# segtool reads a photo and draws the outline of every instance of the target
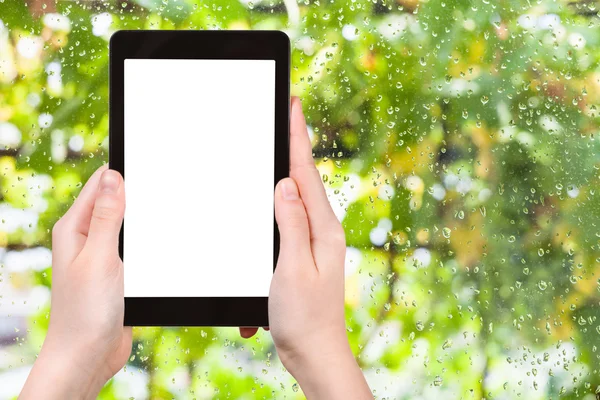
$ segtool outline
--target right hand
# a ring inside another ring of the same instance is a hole
[[[290,136],[290,177],[279,181],[275,191],[275,214],[280,233],[280,252],[269,294],[269,327],[279,356],[283,364],[299,382],[307,396],[311,394],[320,398],[373,398],[351,353],[346,332],[344,310],[344,284],[345,234],[330,205],[319,173],[312,158],[312,149],[299,99],[292,97]],[[251,337],[256,332],[256,328],[240,328],[242,337]],[[354,380],[355,385],[346,383],[347,379]],[[339,387],[331,390],[323,385]]]

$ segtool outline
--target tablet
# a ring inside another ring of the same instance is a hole
[[[268,326],[268,289],[278,256],[279,236],[274,216],[274,186],[289,173],[290,46],[288,37],[280,31],[118,31],[110,39],[109,146],[109,168],[119,171],[124,177],[126,207],[119,248],[124,265],[125,326]]]

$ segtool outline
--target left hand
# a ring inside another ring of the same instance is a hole
[[[124,309],[123,264],[118,253],[119,234],[125,209],[124,180],[118,172],[102,166],[92,175],[69,210],[55,225],[52,232],[52,281],[50,323],[46,339],[19,399],[39,399],[41,394],[44,399],[62,398],[79,399],[95,398],[105,383],[124,366],[130,354],[132,343],[132,328],[123,326]]]

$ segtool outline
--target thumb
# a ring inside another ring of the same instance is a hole
[[[280,234],[280,247],[279,260],[285,261],[282,264],[304,262],[312,259],[310,243],[310,235],[307,214],[296,183],[292,178],[285,178],[280,181],[276,187],[275,202],[275,215]]]
[[[125,209],[125,199],[123,179],[119,172],[109,169],[102,173],[98,187],[90,224],[88,235],[85,246],[99,255],[108,253],[113,250],[116,251],[118,248],[119,235]]]

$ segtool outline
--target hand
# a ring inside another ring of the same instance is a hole
[[[131,350],[131,328],[123,326],[124,308],[123,277],[123,264],[118,253],[118,241],[125,208],[124,184],[120,174],[103,166],[92,175],[69,210],[54,226],[53,233],[51,310],[48,333],[39,356],[20,395],[19,399],[39,399],[42,392],[45,399],[62,398],[95,398],[104,384],[125,365]]]
[[[344,284],[345,234],[330,206],[321,178],[312,158],[312,150],[300,102],[297,98],[293,98],[291,108],[290,145],[290,177],[279,181],[275,191],[275,212],[280,234],[280,254],[272,281],[269,296],[269,321],[271,333],[279,356],[283,364],[298,381],[306,396],[310,398],[345,399],[365,399],[373,397],[351,352],[346,332],[344,312]],[[242,337],[250,337],[256,332],[256,328],[240,328]]]

